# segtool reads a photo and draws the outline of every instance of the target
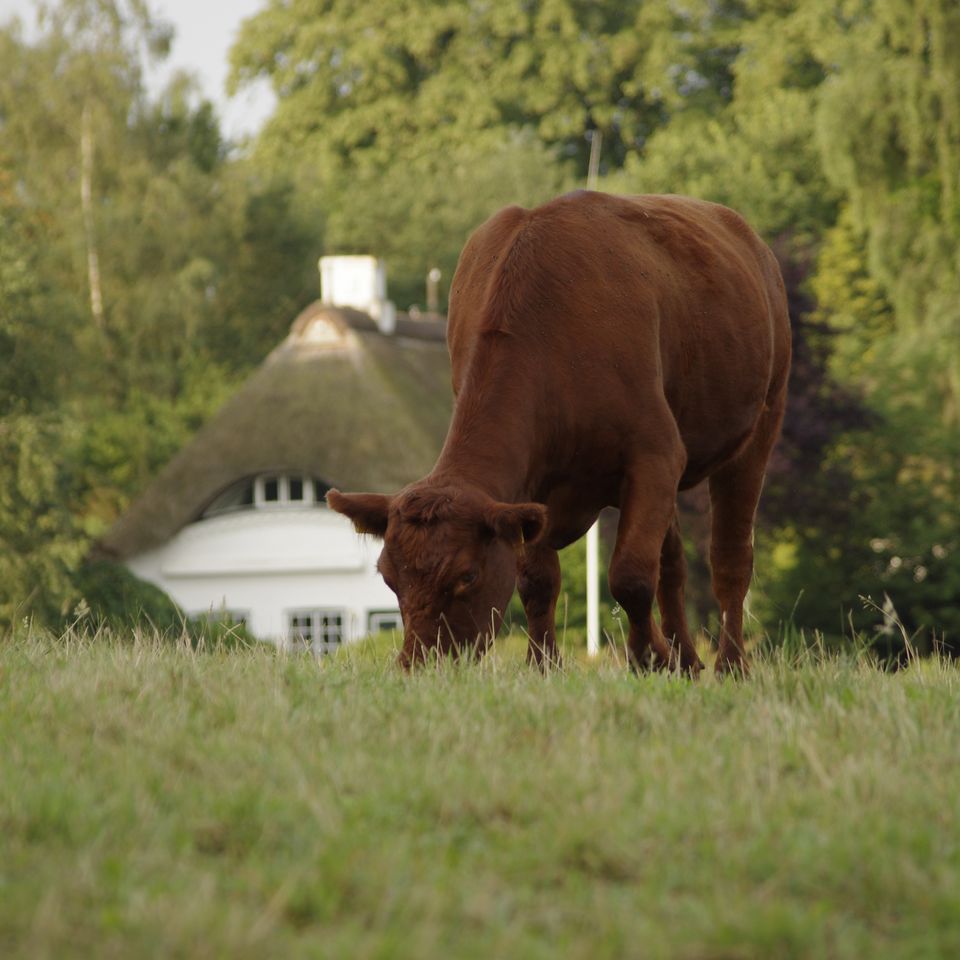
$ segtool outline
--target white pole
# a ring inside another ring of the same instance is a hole
[[[599,582],[598,559],[599,535],[599,521],[596,521],[589,529],[586,536],[587,561],[586,565],[587,591],[587,652],[589,657],[596,657],[599,653],[599,640],[600,636],[599,619]]]
[[[592,190],[596,190],[599,170],[600,154],[602,143],[602,132],[594,129],[591,133],[591,146],[588,164],[587,189]]]
[[[589,657],[596,657],[599,653],[600,628],[599,623],[599,566],[598,562],[599,542],[599,521],[595,521],[586,534],[586,565],[587,625],[587,652]],[[593,130],[591,137],[591,145],[587,183],[588,189],[595,190],[597,183],[602,135],[599,130]]]

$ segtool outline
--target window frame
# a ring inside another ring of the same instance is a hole
[[[302,506],[315,506],[318,502],[315,495],[316,482],[313,477],[298,473],[291,474],[281,473],[265,473],[254,477],[254,501],[253,505],[255,509],[271,509],[279,507]],[[300,481],[302,497],[298,499],[292,499],[290,495],[290,483],[291,479]],[[274,480],[277,484],[277,499],[271,500],[266,498],[266,485]]]
[[[347,611],[343,608],[314,607],[316,608],[293,608],[286,611],[286,641],[292,649],[312,652],[317,655],[325,655],[340,649],[347,641]],[[296,633],[295,620],[307,620],[309,627],[309,643],[306,635]],[[334,624],[324,622],[328,620],[337,622]]]
[[[378,609],[368,611],[367,616],[367,631],[368,635],[372,635],[383,632],[403,632],[403,626],[402,617],[399,609]],[[376,622],[381,618],[385,620],[388,618],[394,622],[393,626],[385,627]]]
[[[327,508],[325,494],[330,488],[326,482],[310,474],[297,472],[284,473],[277,470],[243,478],[230,485],[213,498],[197,519],[204,520],[238,512],[265,510],[269,511],[284,508]],[[266,485],[275,481],[277,485],[277,500],[266,499]],[[301,498],[292,498],[292,487],[295,483],[300,485]],[[221,502],[229,494],[234,502],[225,505]]]

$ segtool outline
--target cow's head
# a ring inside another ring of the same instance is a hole
[[[441,487],[419,483],[392,497],[378,494],[344,494],[331,489],[326,496],[330,507],[350,518],[358,532],[379,536],[385,543],[377,566],[387,585],[397,594],[404,625],[404,643],[399,662],[406,667],[422,662],[431,649],[442,653],[483,652],[496,634],[516,583],[517,555],[542,535],[546,522],[546,507],[535,503],[503,504],[476,490]]]

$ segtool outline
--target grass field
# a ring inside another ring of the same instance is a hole
[[[934,661],[886,675],[855,659],[770,657],[744,682],[630,676],[609,659],[542,677],[523,667],[516,643],[477,666],[448,665],[402,676],[381,647],[317,662],[261,649],[199,653],[154,639],[121,644],[73,637],[0,640],[0,957],[219,957],[733,958],[960,957],[960,670]]]

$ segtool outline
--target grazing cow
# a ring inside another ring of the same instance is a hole
[[[742,634],[743,603],[752,575],[753,524],[766,466],[782,420],[790,360],[790,330],[782,278],[773,254],[738,214],[717,204],[676,196],[621,197],[579,190],[532,210],[509,206],[475,230],[461,255],[451,289],[448,336],[456,403],[445,445],[431,474],[393,495],[328,493],[328,504],[351,519],[358,531],[384,538],[378,569],[399,600],[405,631],[401,664],[420,662],[428,651],[484,650],[495,634],[516,584],[530,624],[529,661],[557,661],[554,617],[561,579],[557,550],[582,536],[605,506],[620,507],[619,526],[609,573],[611,594],[629,617],[629,656],[634,667],[674,664],[693,674],[703,668],[685,622],[683,595],[686,570],[676,508],[677,492],[708,479],[712,505],[711,582],[722,613],[717,670],[746,670]],[[660,607],[660,629],[651,615],[655,597]]]

